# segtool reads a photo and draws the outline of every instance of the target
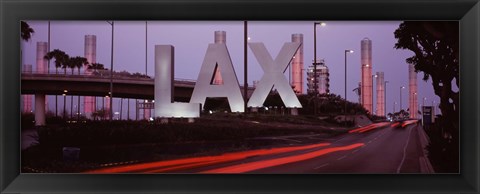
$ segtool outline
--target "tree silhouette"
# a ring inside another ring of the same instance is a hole
[[[32,35],[35,31],[28,25],[29,24],[23,21],[21,21],[21,37],[23,40],[28,41],[30,40]]]
[[[68,54],[65,53],[65,52],[58,49],[54,49],[54,50],[47,53],[44,58],[48,60],[55,58],[55,66],[58,73],[58,68],[62,68],[65,69],[65,75],[66,73],[66,69],[68,65],[69,61],[70,58]]]
[[[452,90],[453,84],[459,89],[459,22],[455,21],[430,21],[428,22],[403,22],[394,33],[397,42],[394,47],[397,49],[407,49],[413,51],[415,55],[406,59],[406,62],[415,66],[416,73],[420,71],[424,73],[423,80],[427,80],[431,78],[435,94],[441,98],[440,107],[442,116],[435,120],[435,128],[438,130],[428,131],[431,140],[428,146],[429,158],[436,163],[436,171],[441,172],[458,172],[459,160],[459,93]]]
[[[394,33],[397,42],[394,47],[397,49],[407,49],[413,51],[415,55],[406,59],[406,62],[414,65],[417,72],[424,72],[423,79],[425,81],[431,78],[435,94],[441,98],[440,108],[446,120],[445,125],[445,129],[452,135],[458,135],[459,110],[459,93],[452,90],[452,80],[459,88],[459,23],[456,21],[430,21],[426,22],[405,22],[401,23],[398,29]]]
[[[83,57],[77,56],[76,57],[70,58],[69,61],[70,65],[69,63],[70,68],[72,68],[72,73],[73,75],[73,70],[74,68],[78,68],[78,73],[80,76],[80,68],[84,66],[84,65],[88,65],[89,64],[87,59]]]
[[[87,69],[93,69],[95,73],[96,72],[98,71],[96,70],[103,70],[105,69],[103,64],[97,63],[91,63],[93,64],[89,64],[87,67]]]

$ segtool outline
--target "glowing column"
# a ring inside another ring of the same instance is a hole
[[[33,111],[32,107],[32,103],[33,95],[22,95],[23,99],[23,112],[25,113],[29,113]],[[24,65],[23,68],[22,73],[27,73],[31,74],[32,72],[32,65],[30,64],[26,64],[28,65]]]
[[[151,116],[151,109],[145,109],[147,108],[143,109],[144,111],[144,118],[145,120],[149,120]],[[144,103],[148,103],[149,101],[148,100],[144,100]]]
[[[23,99],[23,112],[25,113],[29,113],[33,111],[32,106],[32,97],[34,96],[30,95],[22,95]]]
[[[89,64],[96,63],[96,36],[94,35],[85,35],[85,39],[84,44],[85,42],[84,49],[84,54]],[[85,64],[84,69],[85,74],[90,75],[93,73],[93,70],[87,69],[88,65],[86,65]]]
[[[418,95],[417,90],[417,73],[415,72],[415,68],[413,64],[409,64],[408,66],[409,70],[409,108],[410,118],[416,118],[417,114],[418,107],[417,96]]]
[[[372,115],[373,111],[372,108],[373,110],[372,93],[373,95],[372,86],[372,42],[369,38],[364,38],[361,42],[361,79],[362,85],[361,90],[362,100],[362,104],[366,110],[368,110]]]
[[[214,34],[214,43],[218,44],[219,43],[226,43],[226,32],[224,31],[215,31]],[[218,66],[215,68],[215,72],[213,82],[212,84],[215,85],[221,85],[223,84],[223,80],[221,74],[220,68]]]
[[[376,96],[377,102],[376,116],[385,116],[385,112],[384,107],[385,107],[384,96],[384,90],[385,86],[384,79],[384,72],[377,72],[376,84],[377,98]]]
[[[96,63],[96,36],[94,35],[85,35],[85,39],[84,54],[89,64]],[[96,110],[96,97],[86,96],[84,98],[84,111],[85,115],[87,118],[91,118],[91,114]],[[84,73],[87,75],[92,75],[94,71],[87,68],[89,66],[84,66]],[[109,107],[110,103],[109,102],[105,104],[107,104]]]
[[[37,73],[47,73],[48,65],[48,60],[47,60],[44,58],[48,51],[48,43],[46,42],[37,42],[37,46],[36,65],[36,69]]]
[[[292,34],[292,42],[295,42],[302,43],[300,47],[297,51],[293,58],[292,62],[292,70],[291,74],[292,78],[291,85],[292,85],[294,90],[297,95],[303,93],[303,77],[302,70],[304,66],[303,51],[303,34]]]

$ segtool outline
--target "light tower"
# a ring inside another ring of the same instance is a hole
[[[291,38],[293,43],[294,42],[298,42],[302,44],[295,54],[291,63],[292,67],[292,73],[291,71],[292,80],[291,84],[294,90],[297,95],[303,93],[303,77],[302,70],[304,66],[303,47],[303,34],[292,34]]]
[[[32,106],[32,101],[33,95],[29,94],[25,95],[22,95],[23,99],[23,112],[26,113],[31,113],[29,112],[33,111]],[[32,65],[30,64],[28,64],[23,66],[22,73],[26,73],[31,74],[32,72]]]
[[[416,118],[417,113],[418,109],[417,92],[417,73],[415,72],[415,68],[413,64],[409,64],[408,66],[409,70],[409,106],[410,118]]]
[[[84,54],[89,64],[97,63],[96,62],[96,36],[94,35],[85,35],[84,48]],[[91,96],[85,96],[84,99],[84,111],[86,118],[90,118],[92,113],[96,110],[96,98]],[[92,75],[93,71],[89,69],[87,65],[85,65],[84,68],[84,73],[87,75]]]
[[[385,106],[384,95],[385,87],[384,76],[384,72],[377,72],[376,75],[377,75],[376,82],[377,100],[377,108],[376,115],[381,116],[385,116],[385,112],[384,108]]]
[[[214,34],[214,43],[226,43],[226,31],[215,31]],[[223,80],[221,74],[220,68],[217,65],[215,72],[213,82],[212,84],[215,85],[221,85],[223,84]]]
[[[371,76],[372,78],[372,42],[369,38],[364,38],[361,42],[361,79],[362,85],[361,90],[362,100],[362,104],[366,110],[367,110],[371,113],[373,113],[373,107],[372,96],[373,92],[372,81]]]

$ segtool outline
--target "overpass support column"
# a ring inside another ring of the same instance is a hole
[[[45,94],[36,94],[35,97],[35,125],[38,126],[44,126],[46,122],[45,121]]]
[[[298,109],[296,108],[292,108],[290,109],[291,115],[296,116],[298,115]]]

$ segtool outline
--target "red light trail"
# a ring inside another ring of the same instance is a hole
[[[154,173],[176,170],[179,170],[209,165],[227,162],[244,159],[249,157],[276,154],[295,151],[316,148],[330,145],[330,143],[319,143],[310,145],[290,147],[284,147],[268,149],[263,149],[240,152],[228,153],[217,156],[210,156],[190,158],[172,160],[156,162],[138,164],[106,168],[89,171],[85,173],[129,173],[141,171],[145,172]]]
[[[281,165],[289,163],[302,161],[310,159],[324,155],[329,153],[354,149],[359,147],[364,146],[364,143],[356,143],[348,146],[336,147],[328,148],[299,155],[284,157],[275,159],[260,161],[253,162],[242,164],[216,169],[205,171],[200,173],[242,173],[249,172],[255,170]]]
[[[380,123],[376,123],[372,124],[362,127],[355,129],[349,131],[349,133],[356,133],[354,132],[362,133],[375,129],[387,126],[390,123],[388,122],[384,122]]]

